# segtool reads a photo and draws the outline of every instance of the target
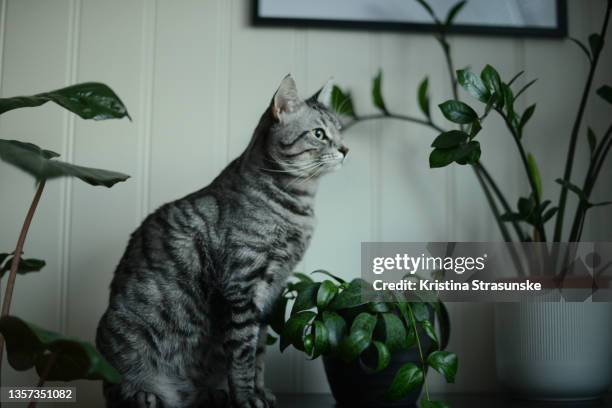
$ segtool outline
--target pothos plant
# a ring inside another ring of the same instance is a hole
[[[534,156],[526,151],[524,141],[527,136],[527,126],[536,111],[535,103],[521,112],[515,102],[537,81],[531,80],[521,87],[517,85],[522,71],[506,81],[492,65],[486,65],[478,75],[468,68],[455,70],[450,44],[447,39],[449,28],[467,2],[462,0],[451,7],[445,19],[441,20],[425,0],[415,0],[428,12],[437,28],[435,37],[441,46],[446,61],[453,98],[438,105],[442,114],[455,128],[445,128],[434,122],[431,112],[428,78],[423,79],[418,88],[417,99],[422,117],[395,113],[387,107],[382,90],[383,74],[379,71],[372,84],[372,102],[381,113],[360,115],[356,112],[350,93],[336,86],[333,91],[333,107],[348,120],[345,129],[366,120],[379,119],[391,119],[407,121],[425,126],[436,132],[438,136],[433,141],[429,161],[430,168],[439,168],[455,164],[471,167],[497,223],[500,233],[505,241],[580,241],[587,212],[590,208],[612,204],[612,201],[591,203],[591,195],[603,165],[612,146],[612,123],[607,128],[599,139],[595,130],[588,126],[584,133],[584,141],[590,148],[589,165],[580,183],[575,181],[572,173],[577,143],[583,130],[582,126],[585,109],[592,93],[594,77],[604,45],[612,7],[612,0],[608,0],[601,29],[588,37],[588,46],[578,39],[570,38],[584,52],[589,69],[574,122],[569,137],[569,144],[563,175],[555,180],[560,186],[559,198],[555,205],[544,197],[541,178]],[[510,205],[506,195],[481,161],[481,147],[486,119],[494,114],[502,118],[516,147],[529,189],[527,196],[519,197],[515,209]],[[563,238],[563,228],[568,196],[570,192],[576,195],[578,203],[569,234]],[[595,93],[606,102],[612,104],[612,86],[601,83]],[[459,86],[466,90],[481,107],[476,107],[461,100],[458,91]],[[547,235],[545,224],[554,219],[554,232],[551,240]]]
[[[454,382],[458,366],[457,355],[445,350],[450,336],[450,325],[445,305],[432,293],[419,292],[420,301],[409,301],[399,292],[392,298],[373,291],[371,285],[359,278],[348,282],[326,271],[314,271],[332,278],[317,282],[307,275],[297,272],[274,306],[270,320],[270,326],[280,337],[280,351],[284,350],[291,345],[313,359],[322,356],[339,358],[346,362],[358,361],[362,369],[370,373],[376,373],[388,367],[393,353],[413,348],[418,350],[419,362],[406,362],[396,373],[382,398],[396,401],[423,385],[425,396],[421,401],[421,408],[442,408],[448,406],[442,402],[430,400],[425,376],[428,366],[441,373],[448,382]],[[439,336],[434,326],[434,315],[438,320]],[[270,335],[268,344],[273,344],[277,339]],[[423,341],[427,336],[430,340],[427,349]]]
[[[34,178],[37,184],[35,194],[25,217],[14,251],[0,254],[0,278],[8,273],[0,320],[0,365],[6,341],[8,361],[13,368],[20,371],[35,368],[40,378],[38,386],[42,386],[45,381],[70,381],[78,379],[105,380],[114,383],[120,380],[119,374],[96,350],[91,344],[44,329],[17,317],[9,315],[17,275],[40,271],[46,265],[44,260],[23,258],[23,252],[29,228],[47,182],[62,177],[74,177],[90,185],[110,187],[119,182],[127,180],[130,176],[117,172],[80,166],[58,160],[59,154],[22,141],[0,139],[0,159],[22,170]],[[103,120],[129,117],[126,107],[112,89],[102,83],[82,83],[50,92],[35,95],[0,99],[0,115],[17,108],[34,107],[51,101],[85,119]]]

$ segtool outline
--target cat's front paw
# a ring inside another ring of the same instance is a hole
[[[267,403],[269,408],[274,408],[276,405],[276,398],[272,391],[267,388],[263,387],[265,388],[258,388],[256,392],[257,392],[258,395],[263,396]]]
[[[254,393],[256,394],[249,395],[242,398],[236,398],[233,403],[233,408],[272,408],[272,405],[269,404],[264,394],[258,393]]]

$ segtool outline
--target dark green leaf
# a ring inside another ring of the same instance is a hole
[[[429,118],[431,116],[430,107],[430,100],[428,90],[428,79],[426,76],[420,84],[418,90],[418,103],[421,110],[425,116]]]
[[[316,270],[311,273],[312,274],[313,274],[317,273],[326,275],[334,279],[338,282],[341,283],[345,283],[345,280],[335,275],[334,275],[327,271],[323,270]]]
[[[536,193],[539,201],[541,200],[542,194],[542,183],[540,175],[537,164],[536,164],[535,160],[531,154],[528,154],[527,161],[528,159],[528,165],[529,171],[534,182],[536,189]]]
[[[342,89],[335,85],[332,90],[331,99],[331,107],[337,114],[355,117],[354,105],[350,93],[346,93],[342,91]]]
[[[44,150],[33,144],[12,140],[4,140],[0,139],[0,159],[1,159],[17,167],[40,180],[45,179],[51,179],[59,177],[71,176],[76,177],[87,183],[95,186],[102,185],[107,187],[111,187],[118,182],[126,181],[130,176],[121,173],[105,170],[78,166],[53,159],[57,154],[48,150]]]
[[[591,54],[590,53],[586,46],[580,41],[577,39],[572,37],[568,38],[575,43],[584,53],[589,61],[590,62],[592,62]]]
[[[517,92],[514,97],[514,100],[517,100],[522,93],[523,93],[537,81],[537,79],[533,79],[535,80],[530,81]]]
[[[470,140],[474,138],[482,129],[482,127],[480,123],[480,120],[476,120],[470,124],[469,135]]]
[[[322,316],[323,318],[323,322],[327,329],[329,344],[333,352],[338,347],[347,330],[346,323],[343,318],[338,315],[337,313],[325,311]]]
[[[385,398],[389,400],[398,400],[406,396],[410,392],[414,390],[423,383],[424,377],[422,370],[410,361],[401,367],[396,374],[385,394]]]
[[[328,331],[325,324],[318,320],[313,321],[313,347],[311,355],[313,359],[325,353],[328,351],[330,345]]]
[[[484,84],[489,90],[491,92],[500,95],[502,94],[501,89],[501,84],[502,82],[499,73],[490,65],[486,65],[484,69],[482,70],[481,74],[481,78]]]
[[[439,345],[439,342],[435,329],[432,324],[429,320],[424,320],[420,322],[421,326],[430,339],[434,342],[436,346]]]
[[[442,350],[446,349],[447,346],[450,339],[450,319],[447,308],[443,302],[439,301],[433,304],[435,314],[436,314],[438,324],[440,332],[440,349]]]
[[[424,0],[416,0],[428,13],[436,23],[440,24],[440,22],[434,12],[430,5]]]
[[[448,383],[454,383],[458,367],[458,359],[455,353],[452,353],[444,351],[435,351],[430,354],[427,359],[428,365],[437,371],[444,375],[445,378]]]
[[[285,317],[287,304],[288,300],[286,297],[281,295],[276,301],[272,309],[270,316],[269,324],[272,329],[278,334],[282,333],[285,321]]]
[[[518,78],[524,74],[524,71],[522,70],[513,77],[507,84],[509,86],[511,86]]]
[[[458,149],[456,148],[443,149],[435,148],[430,154],[429,158],[429,162],[430,168],[437,168],[444,167],[452,163],[453,163],[456,153]]]
[[[340,356],[345,362],[349,362],[354,360],[364,351],[368,348],[371,343],[371,337],[365,332],[361,330],[357,330],[351,332],[348,336],[344,337],[340,344],[339,349]]]
[[[369,302],[368,305],[368,310],[374,313],[384,313],[389,311],[389,307],[385,302],[381,302],[377,301],[378,302]]]
[[[47,376],[48,381],[71,381],[79,379],[100,380],[116,383],[120,382],[120,375],[95,349],[92,345],[82,341],[65,337],[60,334],[43,329],[12,316],[6,316],[0,319],[0,330],[6,341],[9,362],[12,367],[19,371],[27,370],[35,366],[39,376],[45,370],[50,355],[55,353],[55,362]]]
[[[74,85],[54,91],[35,95],[0,99],[0,114],[18,108],[39,106],[49,101],[52,101],[85,119],[89,119],[100,120],[126,117],[130,118],[126,108],[120,99],[111,88],[104,84],[91,82]]]
[[[18,274],[24,274],[32,272],[37,272],[46,266],[46,262],[44,260],[34,259],[25,259],[21,258],[19,263],[17,271]],[[6,272],[10,271],[11,266],[13,261],[13,256],[9,254],[0,254],[0,278],[2,278]],[[7,260],[4,256],[4,255],[11,256]],[[6,259],[6,263],[2,266],[5,259]]]
[[[603,45],[603,41],[600,35],[594,33],[589,36],[589,43],[591,51],[591,55],[593,56],[593,59],[596,59],[599,54],[601,50]]]
[[[368,335],[371,340],[377,320],[375,316],[366,312],[362,312],[354,318],[350,331],[352,333],[356,331],[362,331]]]
[[[514,96],[512,91],[510,87],[506,84],[502,83],[501,86],[502,93],[504,101],[504,106],[505,106],[508,117],[511,118],[514,116]]]
[[[536,103],[527,108],[521,117],[521,118],[519,126],[519,130],[522,132],[523,129],[531,117],[532,117],[536,107]]]
[[[405,326],[397,315],[393,313],[384,313],[380,315],[383,328],[384,336],[384,342],[392,353],[405,347],[407,335]]]
[[[318,309],[321,310],[325,309],[327,306],[336,295],[338,291],[337,286],[333,282],[329,280],[324,280],[321,284],[318,290],[317,295],[316,304]]]
[[[316,307],[317,293],[322,283],[316,282],[312,282],[301,285],[291,311],[292,316],[299,312]]]
[[[450,408],[450,406],[445,403],[446,402],[438,401],[434,401],[423,398],[420,402],[420,408]]]
[[[283,352],[289,345],[293,345],[297,350],[304,350],[303,338],[306,326],[316,317],[316,313],[309,311],[294,314],[286,323],[281,334],[280,349]]]
[[[433,142],[431,146],[435,148],[439,148],[443,149],[452,148],[458,146],[464,142],[469,138],[469,135],[462,131],[458,130],[452,130],[440,134]]]
[[[455,153],[454,159],[457,163],[462,165],[469,164],[474,164],[478,163],[481,155],[480,143],[476,141],[472,141],[468,143],[459,147]]]
[[[329,310],[337,310],[351,308],[368,303],[366,299],[362,296],[362,292],[371,288],[366,282],[360,279],[355,279],[349,283],[347,288],[340,292],[332,301],[329,305]]]
[[[425,303],[411,303],[412,312],[415,318],[418,322],[424,321],[429,319],[430,315],[429,309]]]
[[[466,0],[462,0],[464,1],[460,1],[454,5],[453,6],[449,11],[446,18],[445,23],[446,26],[450,26],[460,11],[465,5],[466,4]]]
[[[587,136],[590,149],[591,157],[594,153],[597,146],[597,137],[595,133],[591,127],[589,127],[587,132]]]
[[[445,117],[452,122],[460,124],[467,124],[472,122],[478,119],[478,115],[476,113],[471,107],[466,104],[462,102],[453,100],[449,100],[439,105],[439,107]]]
[[[383,76],[382,71],[379,71],[375,78],[373,79],[372,92],[373,104],[383,112],[386,113],[388,112],[386,107],[382,93],[382,82]]]
[[[553,207],[544,213],[541,217],[541,219],[542,223],[546,223],[549,220],[557,213],[558,209],[558,207]]]
[[[527,219],[534,211],[536,208],[536,204],[534,199],[532,195],[528,198],[522,197],[518,199],[517,207],[519,211],[520,216],[521,215],[523,219]]]
[[[312,278],[311,278],[307,275],[303,273],[298,272],[294,272],[296,273],[293,273],[293,276],[299,280],[299,281],[304,282],[310,283],[314,282]]]
[[[388,367],[391,357],[390,352],[386,345],[378,341],[373,341],[370,347],[362,353],[360,361],[362,366],[367,373],[374,373],[379,372]]]
[[[609,103],[612,104],[612,87],[608,86],[609,85],[604,85],[597,90],[598,95]]]
[[[457,70],[457,79],[459,84],[471,95],[483,103],[487,103],[491,97],[491,93],[480,78],[468,69],[462,70]]]
[[[267,346],[272,345],[276,343],[277,339],[277,338],[270,334],[267,334],[266,343]]]
[[[506,213],[501,215],[500,217],[501,221],[508,222],[522,221],[524,218],[521,214],[510,212],[511,213]]]

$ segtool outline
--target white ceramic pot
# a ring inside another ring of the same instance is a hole
[[[501,384],[517,397],[539,400],[583,400],[597,398],[609,390],[612,383],[612,303],[568,302],[544,302],[540,303],[496,303],[495,308],[495,337],[497,374]]]

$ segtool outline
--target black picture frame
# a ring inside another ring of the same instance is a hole
[[[260,0],[252,0],[252,22],[254,26],[263,27],[285,27],[343,29],[360,29],[382,31],[432,32],[438,31],[434,24],[360,21],[340,20],[264,17],[259,15],[259,6]],[[448,32],[454,34],[469,34],[489,36],[533,37],[550,38],[563,38],[567,36],[568,28],[567,0],[556,0],[557,12],[557,26],[553,28],[527,27],[460,25],[453,25]]]

